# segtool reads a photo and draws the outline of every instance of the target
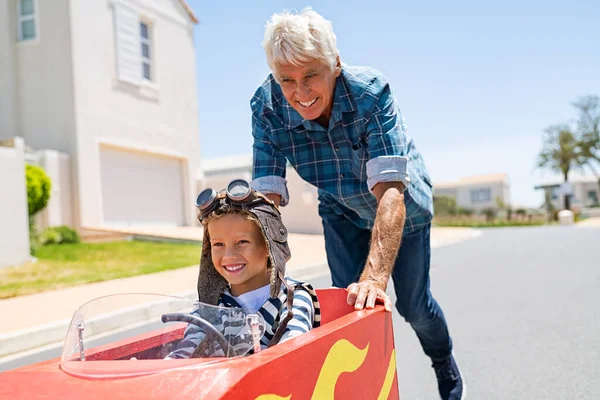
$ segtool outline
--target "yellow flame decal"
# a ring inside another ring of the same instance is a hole
[[[390,394],[393,382],[396,369],[396,364],[395,349],[393,349],[386,374],[384,382],[379,395],[378,400],[388,399]]]
[[[360,349],[345,339],[341,339],[334,344],[330,349],[323,364],[317,380],[313,394],[311,399],[334,399],[335,389],[338,380],[342,373],[355,371],[362,365],[368,353],[369,343],[364,349]],[[392,353],[385,379],[381,390],[378,399],[387,399],[391,390],[396,366],[395,359],[395,350]],[[292,394],[285,397],[274,394],[264,394],[255,398],[255,400],[291,400]]]
[[[368,352],[369,344],[361,350],[345,339],[336,342],[330,349],[322,367],[311,399],[333,399],[335,391],[336,384],[341,374],[345,372],[352,372],[359,368],[363,363]]]

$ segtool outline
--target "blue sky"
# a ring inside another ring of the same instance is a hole
[[[351,0],[307,1],[188,0],[200,21],[195,30],[198,100],[202,154],[203,159],[250,153],[252,144],[249,101],[257,87],[269,72],[261,45],[265,23],[273,13],[288,9],[301,9],[308,5],[333,22],[342,61],[351,65],[369,65],[383,72],[393,87],[410,134],[423,154],[434,182],[452,181],[464,176],[507,172],[511,185],[511,201],[517,205],[538,206],[542,201],[542,194],[532,189],[547,174],[534,170],[536,156],[541,148],[542,133],[547,126],[572,120],[577,117],[570,103],[585,94],[600,94],[600,1],[482,1],[419,1]]]

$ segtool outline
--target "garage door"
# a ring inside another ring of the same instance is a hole
[[[156,156],[151,154],[130,152],[109,148],[100,148],[101,186],[103,214],[103,224],[114,226],[182,226],[184,221],[183,204],[182,164],[179,159]]]

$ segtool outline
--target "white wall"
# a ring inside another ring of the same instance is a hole
[[[24,153],[24,144],[22,138],[15,138],[11,140],[0,141],[0,222],[0,267],[8,266],[23,263],[29,259],[29,239],[28,214]]]
[[[41,211],[37,217],[38,224],[40,229],[49,227],[62,225],[73,226],[72,194],[71,184],[72,180],[70,159],[69,155],[52,150],[43,150],[36,153],[37,163],[43,169],[50,179],[52,183],[51,195],[48,203],[45,209]]]
[[[16,74],[18,85],[19,135],[23,136],[27,145],[37,149],[52,149],[72,154],[74,147],[74,130],[73,79],[71,57],[68,0],[56,0],[50,1],[38,0],[34,3],[38,7],[36,20],[37,40],[16,43]],[[11,9],[17,10],[16,0],[10,0]]]
[[[154,67],[157,77],[155,86],[140,87],[117,80],[113,7],[113,1],[69,1],[70,22],[72,27],[72,39],[77,125],[76,177],[81,221],[81,225],[94,226],[100,224],[97,210],[100,206],[101,194],[99,184],[99,146],[102,142],[134,148],[138,151],[160,152],[164,151],[170,155],[183,158],[185,181],[184,195],[187,224],[193,224],[195,216],[193,204],[196,185],[195,173],[200,154],[196,90],[195,54],[192,31],[194,26],[176,0],[157,0],[152,2],[128,0],[124,2],[154,23],[153,30]]]
[[[16,20],[16,3],[13,0],[0,2],[0,139],[7,139],[18,135],[17,89],[16,68],[16,29],[17,25]]]
[[[292,167],[288,167],[286,173],[286,178],[290,197],[290,201],[288,205],[281,208],[282,218],[289,230],[296,233],[323,234],[322,220],[318,214],[318,199],[317,188],[303,180]]]

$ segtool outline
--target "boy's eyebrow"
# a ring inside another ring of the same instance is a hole
[[[227,235],[225,236],[242,237],[251,236],[252,234],[252,232],[248,231],[239,231],[237,232],[231,232]],[[214,235],[216,236],[212,236],[210,240],[218,240],[216,239],[222,240],[222,236],[218,236]]]

